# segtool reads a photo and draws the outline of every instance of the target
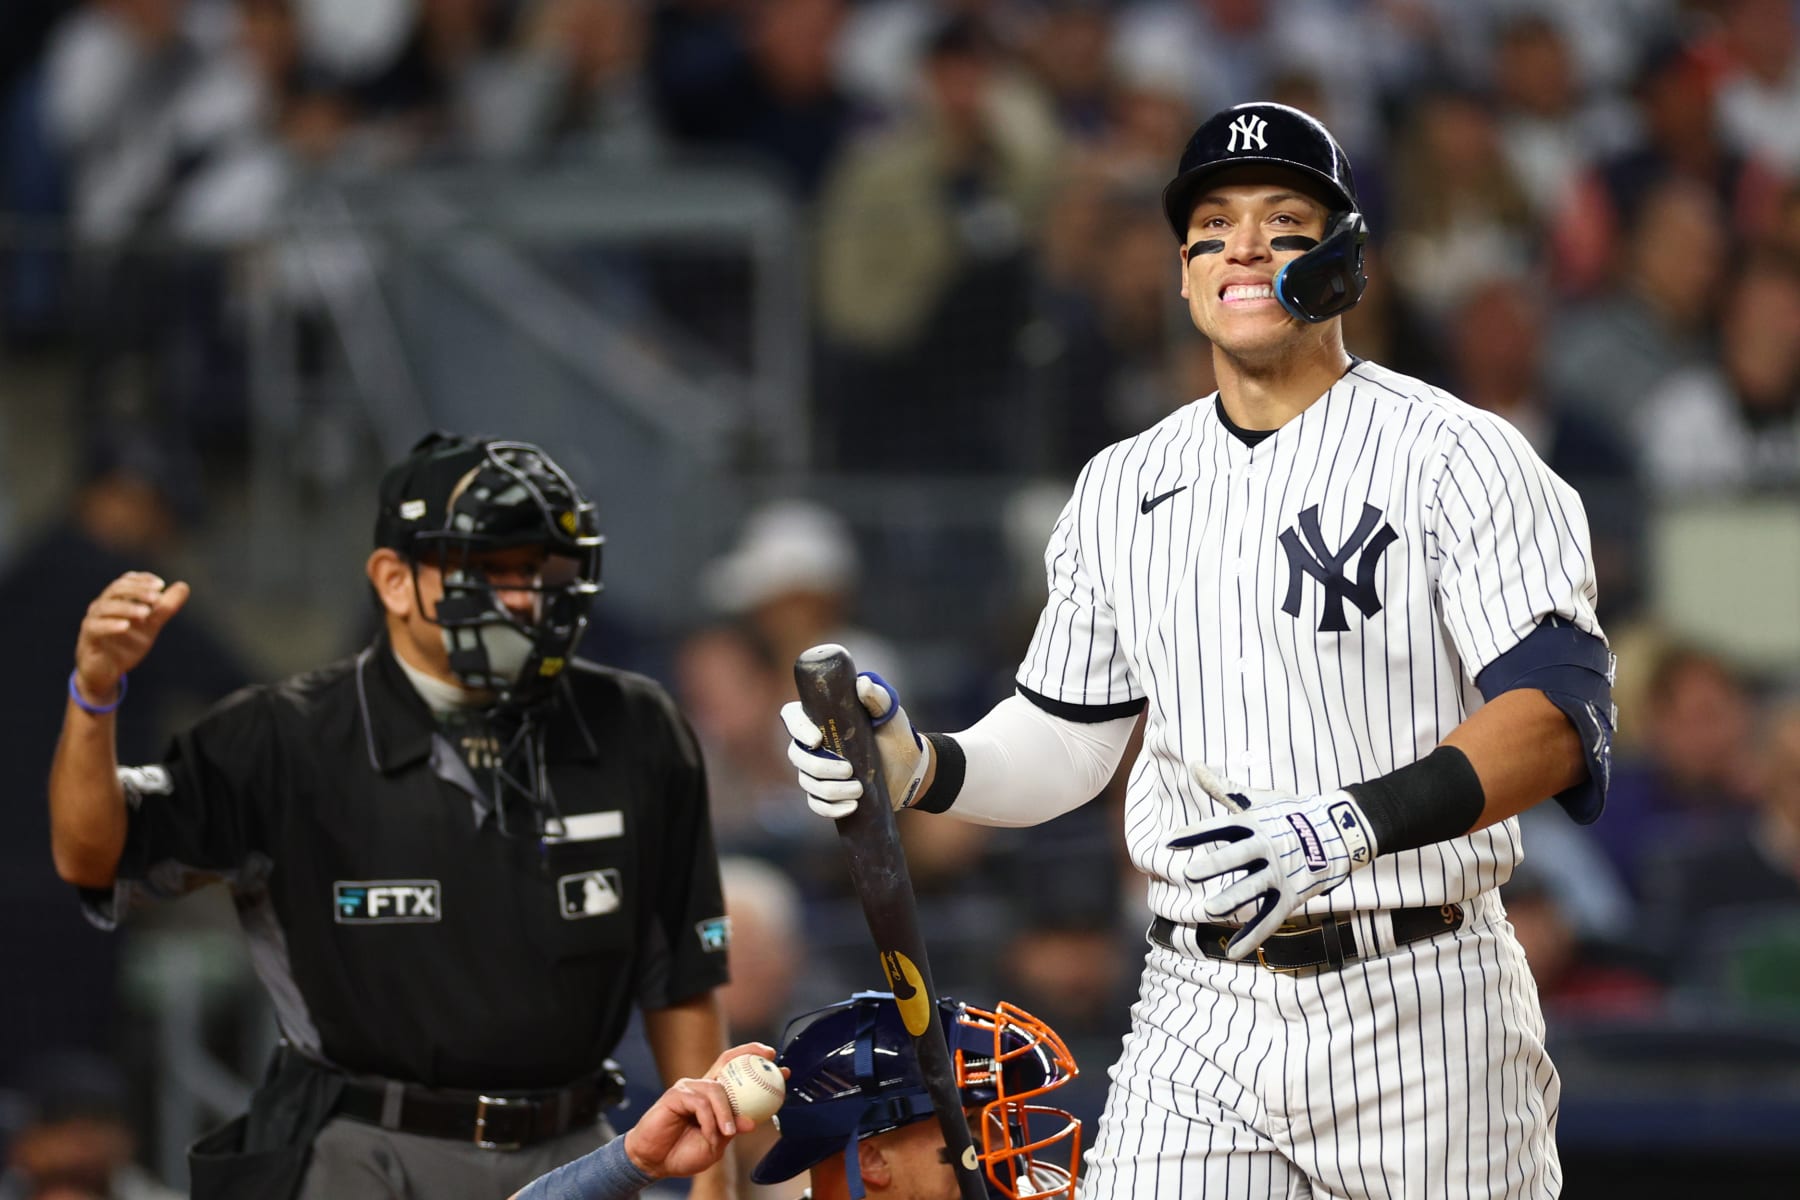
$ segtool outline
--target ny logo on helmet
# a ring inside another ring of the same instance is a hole
[[[1230,137],[1226,152],[1236,152],[1240,150],[1239,140],[1241,134],[1243,150],[1257,149],[1261,150],[1266,148],[1266,140],[1263,134],[1268,122],[1264,119],[1253,114],[1245,114],[1233,120],[1230,126]]]

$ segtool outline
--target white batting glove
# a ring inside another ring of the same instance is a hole
[[[1199,787],[1213,800],[1226,808],[1240,812],[1256,804],[1272,800],[1292,798],[1292,793],[1248,788],[1215,774],[1204,764],[1193,764],[1189,769],[1191,776]]]
[[[917,795],[931,760],[925,739],[914,729],[893,688],[873,672],[861,672],[857,678],[857,696],[871,716],[878,759],[895,811],[909,806]],[[823,734],[805,713],[800,701],[790,701],[781,709],[781,718],[793,741],[788,750],[789,761],[797,768],[799,783],[813,812],[835,820],[853,813],[864,791],[861,783],[853,777],[851,765],[842,757],[821,748]]]
[[[1247,919],[1226,945],[1226,957],[1239,961],[1255,951],[1293,911],[1312,898],[1335,888],[1379,853],[1360,806],[1346,791],[1299,797],[1268,793],[1255,794],[1220,779],[1202,766],[1191,771],[1203,791],[1240,812],[1211,818],[1177,830],[1166,844],[1173,849],[1194,849],[1195,853],[1182,872],[1189,881],[1202,884],[1239,871],[1244,875],[1206,900],[1202,910],[1209,920],[1222,921],[1247,908]]]

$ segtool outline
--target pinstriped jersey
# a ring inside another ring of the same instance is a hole
[[[1085,466],[1045,550],[1049,595],[1017,681],[1041,703],[1115,715],[1130,702],[1148,701],[1143,750],[1130,775],[1125,818],[1130,857],[1150,878],[1151,909],[1177,922],[1201,922],[1202,890],[1179,874],[1188,852],[1165,849],[1170,830],[1217,814],[1217,807],[1192,781],[1187,765],[1201,761],[1237,784],[1302,794],[1328,791],[1390,772],[1429,753],[1482,702],[1474,677],[1553,614],[1598,637],[1590,532],[1578,497],[1505,421],[1413,378],[1359,361],[1317,403],[1253,446],[1224,426],[1214,396],[1187,405],[1145,432],[1106,448]],[[1385,856],[1303,908],[1307,914],[1461,901],[1506,881],[1522,852],[1514,818],[1451,841]]]

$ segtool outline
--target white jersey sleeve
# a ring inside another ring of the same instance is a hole
[[[1102,514],[1118,503],[1106,504],[1105,497],[1117,498],[1118,480],[1107,480],[1107,465],[1117,455],[1105,451],[1085,466],[1048,542],[1045,554],[1048,597],[1016,679],[1027,698],[1060,716],[1076,720],[1107,720],[1137,713],[1146,695],[1135,678],[1121,644],[1114,611],[1105,583],[1106,548],[1117,532]]]
[[[1578,494],[1546,467],[1515,427],[1488,414],[1473,412],[1448,441],[1428,527],[1442,561],[1438,584],[1442,618],[1470,679],[1554,615],[1603,640],[1595,614],[1596,586],[1588,523]]]

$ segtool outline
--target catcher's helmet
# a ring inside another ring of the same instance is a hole
[[[468,687],[496,691],[503,705],[520,707],[542,698],[583,634],[594,596],[600,591],[601,543],[594,504],[541,448],[527,443],[433,433],[416,444],[408,458],[390,468],[381,481],[375,541],[412,560],[430,562],[442,570],[444,591],[436,610],[454,672]],[[546,554],[534,580],[500,584],[505,590],[537,593],[530,615],[521,615],[500,602],[479,558],[484,552],[521,546],[543,547]]]
[[[784,1032],[777,1063],[791,1069],[785,1103],[775,1118],[781,1137],[751,1173],[756,1183],[780,1183],[837,1154],[843,1154],[852,1197],[864,1196],[856,1155],[860,1140],[935,1117],[910,1036],[891,992],[861,992],[842,1002],[794,1019]],[[989,1195],[1014,1200],[1072,1196],[1080,1154],[1080,1121],[1062,1109],[1026,1103],[1076,1077],[1077,1067],[1061,1038],[1040,1020],[1005,1002],[988,1012],[947,998],[939,999],[941,1022],[955,1061],[956,1081],[966,1108],[979,1110],[978,1153]]]
[[[1220,172],[1246,164],[1269,164],[1297,172],[1312,182],[1330,212],[1325,236],[1315,248],[1284,265],[1274,281],[1275,296],[1290,314],[1313,324],[1341,314],[1358,303],[1368,282],[1362,262],[1367,227],[1358,209],[1354,174],[1345,152],[1321,122],[1297,109],[1270,102],[1252,102],[1225,109],[1206,120],[1191,136],[1181,156],[1176,175],[1163,191],[1164,212],[1179,241],[1187,238],[1189,218],[1205,184]]]

